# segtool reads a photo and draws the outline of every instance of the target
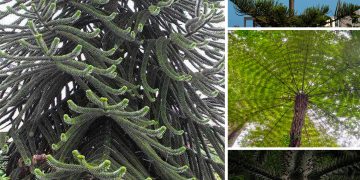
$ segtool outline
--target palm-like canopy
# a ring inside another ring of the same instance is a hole
[[[247,179],[262,180],[273,179],[271,180],[304,179],[326,179],[330,180],[347,179],[357,179],[360,175],[359,164],[360,166],[360,155],[359,151],[314,151],[309,150],[305,151],[229,151],[229,179],[234,180]]]
[[[333,19],[328,15],[329,11],[329,7],[325,5],[318,7],[310,7],[304,10],[301,14],[297,14],[294,9],[292,9],[276,0],[231,0],[234,4],[236,10],[239,15],[249,15],[253,17],[256,25],[263,27],[319,27],[324,26],[334,21],[336,21],[345,17],[349,17],[352,19],[352,23],[357,23],[359,16],[354,12],[360,9],[360,5],[342,2],[338,2],[335,13],[336,18]],[[290,3],[291,6],[291,0]]]
[[[299,146],[301,141],[302,146],[336,146],[334,139],[344,135],[359,138],[360,118],[360,75],[359,70],[360,64],[359,35],[356,31],[352,32],[316,31],[235,31],[229,34],[229,124],[232,128],[230,132],[231,145],[244,127],[248,133],[243,139],[241,146]]]
[[[224,71],[223,45],[224,30],[216,25],[224,20],[220,3],[216,0],[206,1],[167,1],[70,0],[22,0],[9,2],[13,4],[0,13],[0,23],[4,23],[9,19],[14,20],[12,24],[0,24],[0,126],[10,128],[8,145],[4,148],[7,158],[6,170],[11,179],[60,179],[186,179],[194,177],[201,179],[214,179],[224,176],[224,119],[223,115],[224,97]],[[0,5],[5,6],[7,1],[1,1]]]

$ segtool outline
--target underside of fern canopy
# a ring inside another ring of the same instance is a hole
[[[360,110],[360,33],[356,31],[231,31],[229,35],[229,85],[228,89],[229,97],[229,145],[252,146],[296,147],[301,146],[323,147],[338,146],[359,146]]]
[[[218,26],[224,19],[221,1],[152,0],[136,1],[101,0],[82,1],[77,0],[20,0],[16,1],[0,1],[0,5],[4,10],[0,12],[0,126],[9,130],[7,142],[2,149],[6,173],[11,179],[119,179],[224,179],[224,29]]]
[[[359,167],[360,163],[360,151],[319,150],[274,150],[276,151],[260,150],[256,151],[250,150],[246,151],[229,151],[229,180],[251,179],[256,180],[334,180],[338,180],[342,179],[351,180],[359,179],[360,175],[360,171]]]

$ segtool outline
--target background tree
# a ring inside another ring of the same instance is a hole
[[[359,65],[360,67],[359,33],[355,31],[265,31],[235,31],[229,34],[229,125],[236,130],[250,128],[245,131],[250,133],[244,137],[241,146],[335,146],[335,138],[339,138],[344,136],[359,139],[360,115],[359,111],[360,97]],[[230,135],[236,134],[236,131],[229,131]],[[229,137],[233,143],[236,136]]]
[[[355,14],[355,11],[360,9],[360,5],[342,2],[339,1],[337,5],[335,14],[337,18],[333,19],[328,15],[329,11],[329,7],[325,5],[317,7],[310,7],[304,10],[301,14],[297,14],[295,10],[294,4],[294,0],[289,0],[289,6],[284,5],[276,0],[231,0],[234,4],[236,11],[240,16],[244,15],[248,15],[253,17],[256,25],[263,27],[321,27],[341,19],[345,17],[350,17],[353,23],[358,23],[359,15]]]
[[[60,179],[186,179],[190,178],[205,179],[224,178],[224,119],[223,115],[224,99],[224,58],[223,29],[216,26],[224,20],[221,3],[215,0],[207,1],[140,1],[94,0],[90,1],[48,0],[27,1],[15,1],[0,14],[1,24],[0,29],[0,123],[3,128],[9,128],[9,139],[3,150],[6,155],[6,173],[13,179]],[[10,17],[14,21],[10,24],[4,24]],[[2,1],[1,5],[6,7],[8,1]]]
[[[294,0],[289,0],[289,4],[290,16],[294,16],[295,10],[295,5],[293,4],[295,4]]]
[[[229,179],[238,179],[235,177],[243,177],[243,179],[248,179],[261,180],[266,179],[281,180],[304,179],[327,179],[331,180],[342,179],[356,179],[360,176],[360,172],[358,167],[360,163],[360,155],[359,151],[316,151],[312,150],[302,151],[264,151],[229,151]]]

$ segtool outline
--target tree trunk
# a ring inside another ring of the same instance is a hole
[[[240,135],[242,127],[241,126],[238,126],[234,127],[229,127],[228,140],[228,147],[232,147],[234,144],[238,136]]]
[[[302,129],[305,119],[308,102],[308,96],[305,94],[297,94],[295,99],[294,114],[292,125],[290,133],[290,142],[289,147],[299,147],[301,143],[301,135]]]
[[[294,0],[289,0],[289,10],[290,16],[294,16],[294,11],[295,13],[294,6]]]

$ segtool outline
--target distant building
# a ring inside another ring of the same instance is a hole
[[[325,27],[336,27],[336,21],[334,21],[335,17],[331,17],[331,19],[329,20],[327,20],[327,25],[326,23]]]
[[[332,27],[360,27],[360,18],[354,19],[352,17],[348,16],[346,17],[345,17],[335,21],[335,24],[332,24],[331,28]],[[338,0],[337,6],[335,12],[339,11],[338,10],[338,6],[339,8],[341,5],[341,0]],[[360,9],[354,12],[355,14],[360,16]],[[332,19],[337,19],[335,13],[335,17]],[[353,21],[354,20],[356,21]]]
[[[355,23],[353,23],[353,18],[349,17],[351,16],[346,16],[348,17],[345,17],[341,19],[336,21],[336,26],[339,27],[360,27],[360,19],[359,17]],[[358,11],[355,11],[355,14],[360,15],[360,10],[356,10]]]

